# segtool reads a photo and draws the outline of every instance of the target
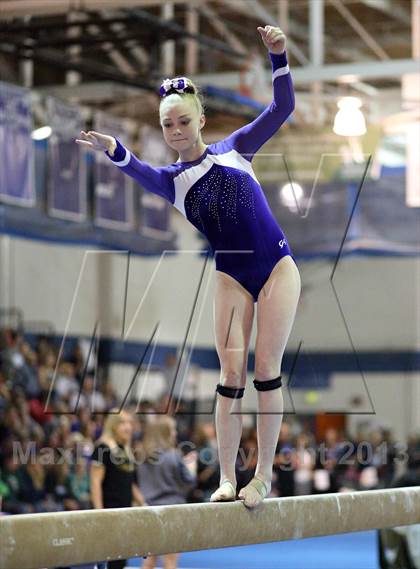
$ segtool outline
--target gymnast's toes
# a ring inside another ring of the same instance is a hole
[[[210,502],[225,501],[234,501],[236,498],[236,488],[229,480],[225,480],[216,491],[212,494],[210,498]]]
[[[263,481],[255,476],[244,488],[242,488],[238,495],[239,499],[243,501],[245,506],[249,508],[254,508],[259,505],[270,492],[271,490],[271,482]]]

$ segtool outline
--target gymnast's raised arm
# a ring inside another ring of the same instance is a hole
[[[132,177],[147,190],[160,196],[166,199],[172,203],[174,202],[174,190],[172,181],[165,168],[155,168],[140,160],[133,154],[115,137],[94,131],[81,132],[82,139],[76,139],[76,143],[93,150],[103,152],[125,173]]]
[[[230,149],[235,149],[247,159],[251,161],[254,155],[262,145],[274,135],[293,111],[295,107],[294,91],[285,49],[286,38],[281,29],[271,26],[265,26],[265,28],[258,27],[264,44],[269,51],[272,67],[273,101],[254,121],[240,128],[221,142],[226,148],[226,152]]]

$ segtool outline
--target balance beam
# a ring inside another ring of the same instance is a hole
[[[0,519],[0,569],[37,569],[143,556],[281,541],[416,524],[420,523],[420,486],[407,488],[268,499],[256,509],[248,510],[241,501],[225,503],[207,503],[144,507],[6,516]]]

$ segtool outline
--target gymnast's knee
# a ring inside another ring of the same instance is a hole
[[[280,388],[282,385],[281,375],[276,378],[268,380],[259,380],[255,379],[253,380],[254,386],[257,391],[269,391]]]
[[[221,395],[225,397],[228,397],[234,399],[240,399],[243,397],[245,388],[243,387],[237,387],[229,385],[224,385],[220,383],[218,383],[216,388],[216,392]]]
[[[220,385],[222,389],[216,388],[216,391],[222,395],[229,397],[230,396],[237,398],[241,398],[243,396],[246,379],[246,375],[243,370],[239,371],[235,368],[231,367],[228,369],[222,367],[221,377],[218,386]],[[238,395],[235,395],[234,390],[238,391]],[[229,395],[230,392],[233,395]]]

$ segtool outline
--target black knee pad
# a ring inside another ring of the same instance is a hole
[[[223,396],[231,398],[234,398],[239,399],[243,397],[245,388],[233,388],[226,386],[221,385],[223,384],[217,384],[216,391],[217,392]]]
[[[274,379],[265,381],[261,381],[254,379],[253,381],[255,388],[259,391],[267,391],[272,390],[278,388],[282,386],[281,376],[278,376],[280,377]]]

